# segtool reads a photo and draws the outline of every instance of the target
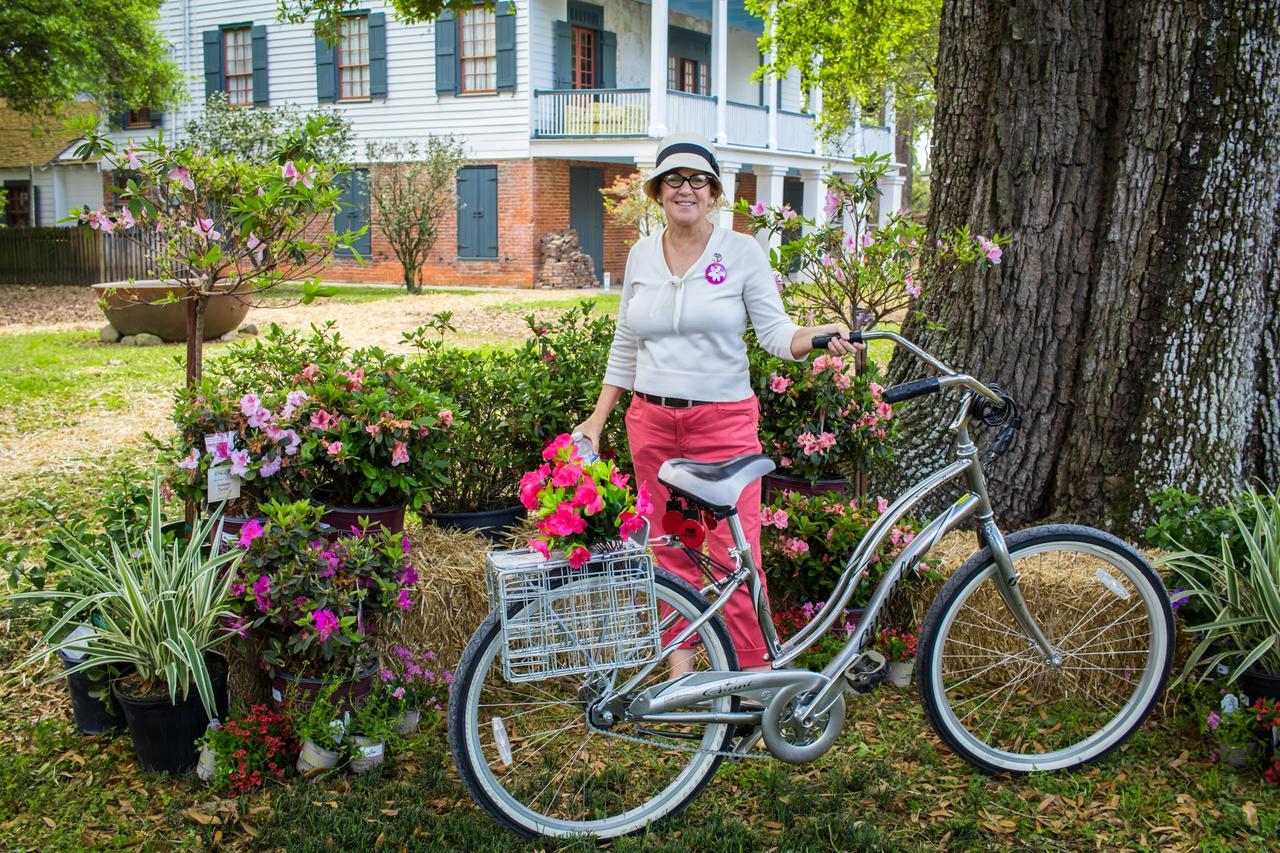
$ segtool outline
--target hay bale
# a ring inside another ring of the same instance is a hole
[[[472,531],[445,530],[430,524],[407,529],[418,578],[413,607],[404,617],[399,627],[379,636],[376,642],[380,652],[386,655],[394,645],[433,651],[445,667],[454,668],[473,633],[487,615],[489,610],[484,572],[486,551],[493,546],[487,539]]]

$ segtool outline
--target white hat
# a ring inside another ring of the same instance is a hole
[[[658,199],[657,183],[666,173],[683,168],[693,169],[714,177],[717,194],[720,190],[720,169],[709,140],[696,134],[675,134],[665,137],[659,144],[656,167],[645,177],[643,186],[646,195],[657,203]]]

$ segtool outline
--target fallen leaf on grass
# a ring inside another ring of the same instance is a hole
[[[57,825],[56,822],[47,816],[42,816],[41,820],[51,829],[56,829]]]
[[[1189,750],[1183,750],[1178,757],[1169,763],[1169,768],[1177,768],[1186,763],[1189,758]]]
[[[312,801],[312,805],[318,807],[328,807],[334,809],[338,808],[338,801]]]
[[[219,824],[221,821],[219,817],[202,812],[195,809],[187,809],[183,813],[191,819],[203,825]]]
[[[1257,827],[1258,821],[1255,805],[1250,801],[1246,801],[1241,808],[1250,827]]]
[[[394,817],[398,815],[400,810],[398,809],[382,809],[381,813],[389,817]]]

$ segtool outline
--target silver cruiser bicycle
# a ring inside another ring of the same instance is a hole
[[[578,570],[519,551],[491,553],[488,568],[492,611],[475,633],[458,665],[448,711],[449,740],[459,774],[477,803],[499,824],[525,837],[591,835],[603,839],[633,832],[684,809],[703,791],[723,761],[760,757],[801,764],[822,756],[840,736],[848,701],[869,693],[884,680],[886,661],[871,648],[877,616],[899,583],[948,532],[970,521],[979,531],[980,549],[948,578],[928,610],[918,646],[917,687],[930,724],[945,744],[981,772],[1014,774],[1075,768],[1097,761],[1122,745],[1146,718],[1167,684],[1174,646],[1174,622],[1165,586],[1141,554],[1109,533],[1075,525],[1043,525],[1004,535],[993,518],[984,469],[970,427],[999,428],[989,454],[1006,451],[1021,423],[1013,400],[997,388],[955,371],[897,333],[853,333],[856,340],[889,339],[933,368],[939,375],[887,389],[883,399],[892,403],[950,390],[961,393],[951,428],[956,458],[903,493],[882,513],[852,554],[827,602],[795,636],[779,641],[734,507],[744,487],[775,468],[765,455],[748,455],[713,464],[673,458],[662,466],[659,478],[681,504],[686,523],[727,523],[732,534],[731,565],[720,565],[672,534],[618,545]],[[893,525],[927,496],[955,480],[963,492],[903,548],[879,582],[856,629],[821,672],[793,668],[792,663],[836,624]],[[767,647],[771,672],[742,672],[720,611],[733,594],[751,596]],[[683,548],[707,578],[701,590],[651,563],[646,546]]]

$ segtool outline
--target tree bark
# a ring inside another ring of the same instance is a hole
[[[196,388],[201,381],[203,369],[203,334],[206,311],[209,297],[200,293],[188,292],[186,310],[186,328],[187,332],[186,349],[186,386],[190,389]]]
[[[1280,0],[1183,3],[1078,0],[1005,4],[992,0],[950,0],[943,6],[929,238],[963,225],[1012,237],[1000,267],[961,276],[924,307],[942,329],[909,323],[906,332],[952,365],[1005,387],[1023,408],[1025,426],[1013,447],[992,470],[992,499],[1008,525],[1057,516],[1125,530],[1144,523],[1148,494],[1171,485],[1224,501],[1255,471],[1275,482],[1276,364],[1274,352],[1277,212],[1280,190]],[[903,452],[890,478],[898,483],[938,464],[951,444],[936,406],[902,407]],[[894,382],[916,377],[923,368],[901,353],[889,369]]]

